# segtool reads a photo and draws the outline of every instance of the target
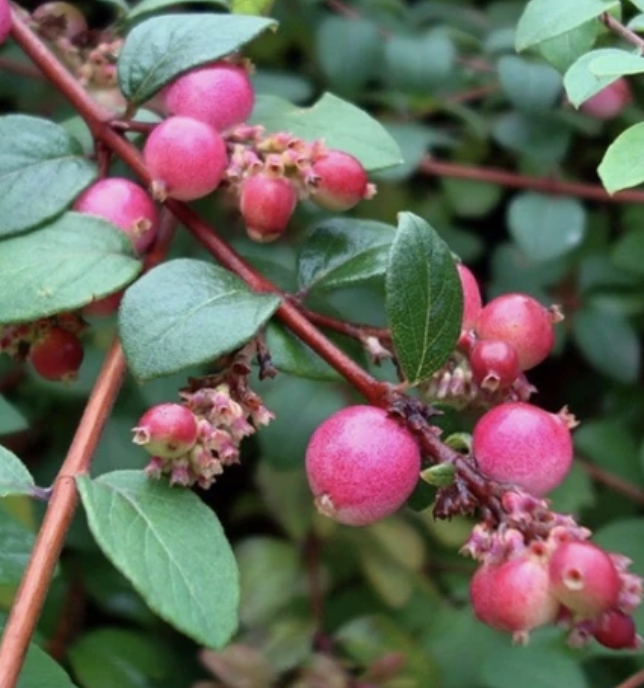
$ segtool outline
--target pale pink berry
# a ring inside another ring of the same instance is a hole
[[[153,243],[158,233],[159,225],[159,217],[157,209],[150,195],[140,186],[125,178],[106,178],[97,182],[84,191],[77,199],[73,206],[76,211],[101,217],[111,222],[124,231],[132,242],[137,253],[144,253]]]
[[[377,407],[357,405],[339,411],[323,422],[312,435],[306,451],[306,468],[309,484],[320,512],[341,523],[357,526],[370,524],[391,514],[402,506],[416,486],[420,469],[420,452],[416,439],[409,431],[387,415],[385,411]]]
[[[479,340],[473,346],[469,357],[473,378],[478,385],[487,390],[492,391],[509,388],[520,374],[519,358],[513,346],[505,341]]]
[[[154,181],[155,195],[182,200],[193,200],[207,195],[216,189],[221,181],[228,162],[225,142],[217,131],[203,122],[191,118],[178,116],[169,118],[156,126],[146,141],[143,151],[145,163]]]
[[[616,568],[609,554],[592,543],[581,541],[564,541],[558,545],[551,557],[549,567],[553,593],[561,603],[573,612],[583,618],[594,618],[616,607],[620,590],[620,579]]]
[[[526,633],[533,629],[553,622],[557,616],[560,604],[552,594],[547,566],[537,557],[527,554],[499,564],[485,564],[476,571],[470,585],[470,597],[474,613],[480,621],[495,629],[516,634]]]
[[[628,83],[623,77],[615,81],[584,102],[580,107],[581,111],[590,116],[602,120],[606,120],[614,118],[620,114],[623,109],[632,99],[631,89]]]
[[[596,640],[602,645],[611,649],[635,649],[639,647],[640,641],[637,635],[635,622],[632,617],[616,610],[612,610],[602,616],[595,627],[593,634]]]
[[[84,357],[84,350],[81,342],[75,334],[61,328],[52,327],[37,341],[30,348],[29,357],[34,369],[42,378],[52,381],[70,381],[76,378]]]
[[[480,469],[487,477],[499,482],[513,484],[536,496],[541,496],[552,490],[563,481],[570,469],[573,457],[572,440],[567,418],[547,412],[535,406],[521,402],[508,402],[495,407],[481,417],[474,428],[472,440],[472,451]]]
[[[2,44],[8,37],[10,33],[12,24],[11,13],[11,9],[8,0],[0,0],[0,44]]]
[[[275,177],[262,174],[257,174],[245,180],[242,185],[240,199],[240,210],[246,226],[247,233],[253,240],[261,242],[269,242],[278,238],[285,230],[297,203],[297,193],[292,183],[284,177]]]
[[[475,325],[482,308],[482,296],[476,279],[470,270],[464,265],[460,263],[456,266],[460,280],[463,294],[463,303],[462,330],[471,330]]]
[[[137,425],[133,430],[134,434],[133,442],[144,447],[151,454],[160,458],[173,459],[184,455],[195,445],[198,435],[198,428],[197,421],[194,415],[189,409],[182,405],[174,403],[165,403],[150,408],[140,419]]]
[[[72,40],[87,32],[88,27],[84,16],[78,8],[66,2],[53,1],[39,5],[32,14],[32,18],[38,26],[39,33],[48,39],[53,40],[61,36]]]
[[[312,171],[318,178],[317,185],[311,198],[317,205],[330,211],[341,212],[348,210],[356,205],[359,201],[368,196],[368,177],[362,165],[355,157],[338,150],[331,150],[313,164]]]
[[[164,89],[161,95],[164,109],[167,114],[185,116],[203,121],[219,131],[223,131],[234,125],[245,122],[252,112],[254,104],[254,91],[247,72],[244,68],[223,62],[198,68],[184,74]]]
[[[503,340],[512,345],[518,354],[521,370],[528,370],[543,361],[551,353],[555,340],[553,323],[559,317],[530,296],[518,293],[512,293],[497,297],[487,304],[480,313],[475,328],[480,339]]]

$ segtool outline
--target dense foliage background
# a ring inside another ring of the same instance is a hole
[[[638,75],[629,79],[634,99],[615,117],[605,121],[576,110],[566,101],[561,76],[589,48],[627,46],[597,19],[519,55],[515,49],[516,29],[525,1],[278,0],[270,10],[280,29],[257,37],[243,52],[254,61],[256,92],[308,107],[327,91],[354,103],[378,119],[399,145],[405,163],[372,174],[379,193],[347,216],[394,224],[402,209],[427,219],[477,276],[488,298],[509,291],[528,292],[546,304],[561,303],[567,319],[558,327],[556,354],[528,375],[539,391],[535,403],[554,411],[568,404],[582,423],[574,433],[577,460],[570,477],[552,496],[554,509],[572,513],[596,532],[596,542],[633,558],[635,573],[644,574],[644,411],[640,335],[644,320],[644,192],[621,198],[606,196],[596,171],[610,142],[644,115]],[[297,359],[290,372],[255,385],[277,421],[244,444],[243,459],[201,497],[217,514],[233,544],[241,575],[240,627],[229,648],[207,654],[156,615],[98,548],[82,512],[77,513],[34,641],[61,663],[79,688],[187,688],[192,685],[260,688],[264,686],[422,688],[524,688],[613,686],[644,664],[640,654],[591,647],[577,652],[566,647],[559,629],[538,630],[527,647],[512,647],[509,638],[475,621],[468,603],[468,586],[475,564],[457,553],[472,525],[466,518],[437,523],[427,507],[432,494],[416,494],[415,507],[366,529],[347,529],[315,515],[302,465],[307,440],[320,421],[358,396],[325,366]],[[29,368],[0,356],[0,442],[27,464],[39,485],[49,485],[58,471],[116,327],[115,318],[93,320],[84,340],[86,355],[79,379],[68,385],[42,382]],[[205,372],[196,368],[139,385],[129,377],[109,419],[91,469],[92,475],[143,467],[147,458],[131,442],[131,428],[146,407],[175,398],[187,376]],[[265,246],[247,241],[235,210],[209,198],[194,205],[249,260],[284,289],[295,291],[296,253],[307,229],[324,216],[310,205],[300,205],[285,241]],[[19,112],[48,117],[89,143],[76,114],[11,41],[0,48],[0,113]],[[27,496],[3,498],[0,510],[0,610],[9,610],[32,546],[43,509]],[[312,293],[308,307],[348,320],[384,327],[383,280]],[[156,14],[181,10],[198,13],[226,9],[227,1],[179,3],[145,0],[128,9],[125,0],[79,3],[91,27],[126,29]],[[382,379],[396,380],[394,366],[373,367],[356,343],[338,336],[340,345]],[[186,232],[178,232],[170,256],[204,256]],[[622,22],[644,27],[641,2],[624,3]],[[447,428],[467,431],[476,417],[465,412],[443,417]],[[23,688],[72,685],[49,677],[46,683],[20,683]],[[236,10],[266,9],[266,3],[240,0]],[[258,123],[271,108],[269,97],[253,116]],[[346,121],[337,115],[332,125],[341,134]],[[350,684],[341,664],[362,681]],[[618,16],[619,2],[602,3]],[[113,172],[129,174],[119,162]],[[580,183],[562,188],[563,179]]]

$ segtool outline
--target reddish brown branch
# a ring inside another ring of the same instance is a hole
[[[24,77],[41,80],[44,79],[43,73],[31,64],[21,62],[17,60],[5,57],[0,57],[0,71]]]
[[[390,331],[386,328],[381,328],[358,324],[351,323],[298,306],[298,310],[310,321],[319,326],[328,329],[355,339],[364,343],[366,338],[371,337],[387,341],[391,341],[391,336]]]
[[[606,12],[601,15],[601,20],[608,28],[627,42],[633,45],[639,49],[640,54],[644,54],[644,39],[630,29],[625,26],[617,19],[607,12]]]
[[[632,675],[627,679],[623,682],[614,687],[616,688],[638,688],[644,684],[644,669],[640,669],[640,670]]]
[[[576,457],[576,461],[589,476],[596,481],[615,491],[620,493],[629,499],[639,504],[644,505],[644,491],[630,484],[630,483],[592,463]]]

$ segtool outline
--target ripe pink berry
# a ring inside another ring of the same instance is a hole
[[[196,419],[193,413],[183,405],[174,403],[165,403],[150,408],[140,419],[137,425],[133,430],[134,434],[133,442],[144,447],[151,455],[167,459],[177,458],[185,454],[195,445],[198,435],[198,428]]]
[[[591,543],[583,541],[565,541],[558,545],[551,557],[549,567],[553,593],[563,605],[584,618],[594,618],[616,607],[620,590],[620,578],[612,559],[605,551]]]
[[[580,107],[581,111],[588,115],[597,119],[604,120],[612,119],[620,114],[623,109],[632,99],[631,89],[628,83],[624,78],[620,78],[607,86],[596,94],[584,102]]]
[[[12,23],[10,6],[8,0],[0,0],[0,44],[2,44],[8,37],[10,33]]]
[[[384,410],[370,406],[358,405],[345,408],[324,421],[311,436],[306,453],[306,467],[309,484],[320,512],[340,523],[357,526],[370,524],[391,514],[401,507],[416,486],[420,470],[420,452],[417,442],[411,433],[387,415]]]
[[[232,126],[246,121],[251,114],[254,104],[254,91],[247,72],[244,68],[223,62],[219,62],[187,72],[163,90],[161,97],[164,109],[170,115],[188,116],[204,122],[222,132]]]
[[[150,173],[155,181],[153,185],[159,190],[159,195],[182,200],[193,200],[208,195],[218,186],[222,178],[228,162],[225,142],[217,131],[203,122],[191,118],[178,116],[169,118],[156,126],[146,141],[143,152],[144,159]]]
[[[297,203],[297,193],[291,182],[283,177],[273,177],[263,174],[259,174],[248,178],[243,182],[240,198],[240,210],[246,225],[248,235],[254,240],[260,242],[269,242],[278,238],[285,230]]]
[[[319,179],[311,200],[321,207],[331,211],[342,212],[354,207],[359,201],[368,196],[368,177],[361,163],[354,157],[346,153],[331,149],[327,154],[317,160],[312,166],[312,171]]]
[[[83,345],[76,335],[61,328],[51,328],[43,337],[32,345],[29,353],[29,357],[35,371],[43,378],[52,381],[69,381],[75,378],[82,363],[84,355]]]
[[[611,649],[636,649],[639,645],[639,640],[637,636],[635,623],[632,617],[621,612],[613,610],[602,616],[595,628],[593,634],[596,640],[602,645]]]
[[[519,358],[513,346],[505,341],[479,340],[474,345],[470,354],[470,365],[475,382],[483,388],[493,392],[499,389],[504,389],[512,385],[520,373]]]
[[[518,354],[521,370],[528,370],[543,361],[550,353],[554,345],[554,327],[555,315],[530,296],[523,294],[514,293],[502,295],[494,299],[483,308],[479,315],[475,328],[480,339],[503,340],[512,345]]]
[[[119,291],[97,300],[95,300],[83,307],[82,311],[84,316],[99,317],[106,317],[116,312],[124,295],[124,290]]]
[[[540,559],[527,554],[500,564],[485,564],[476,571],[470,585],[470,598],[474,612],[478,619],[494,629],[519,634],[555,621],[559,608],[559,603],[552,595],[547,567]]]
[[[514,484],[536,496],[544,495],[562,482],[571,467],[573,455],[572,439],[566,418],[545,411],[535,406],[521,402],[508,402],[491,409],[480,418],[473,431],[472,448],[480,469],[484,474],[495,481]]]
[[[462,330],[471,330],[475,325],[482,308],[482,296],[476,279],[470,270],[464,265],[460,263],[456,265],[463,293],[463,305]]]
[[[79,196],[74,204],[74,209],[80,212],[99,216],[113,223],[125,232],[131,240],[137,253],[144,253],[151,245],[155,239],[159,228],[159,219],[156,207],[151,197],[143,188],[127,179],[121,178],[106,178],[92,185]]]

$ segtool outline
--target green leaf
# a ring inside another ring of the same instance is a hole
[[[564,34],[540,43],[538,47],[540,54],[562,74],[569,69],[573,63],[592,48],[596,39],[599,27],[598,22],[592,20]]]
[[[97,217],[69,212],[39,230],[5,240],[0,243],[0,272],[4,285],[0,292],[0,322],[7,323],[33,320],[61,312],[75,310],[94,300],[113,293],[131,282],[141,270],[142,264],[134,255],[132,244],[123,232],[110,223]]]
[[[633,485],[644,485],[644,473],[637,460],[638,449],[636,441],[632,433],[625,424],[612,419],[602,418],[601,419],[582,422],[573,435],[575,447],[582,457],[589,460],[625,481]]]
[[[591,71],[591,64],[600,57],[611,55],[615,52],[622,52],[612,48],[605,48],[592,51],[582,56],[569,68],[564,76],[564,85],[569,101],[577,108],[584,102],[615,81],[618,78],[614,76],[600,77]]]
[[[460,217],[473,218],[482,217],[492,211],[499,202],[503,194],[503,188],[497,184],[475,180],[441,178],[440,182],[445,192],[446,199],[450,204],[456,215]]]
[[[561,89],[561,77],[555,69],[547,65],[528,61],[519,57],[508,55],[498,59],[498,69],[500,84],[512,103],[517,109],[532,112],[546,111],[552,108],[558,100]]]
[[[570,31],[595,18],[611,9],[619,6],[619,0],[530,0],[525,9],[518,23],[515,42],[516,50],[520,52],[532,46]]]
[[[384,275],[386,270],[389,247],[395,236],[395,229],[390,225],[375,221],[344,218],[332,218],[321,222],[310,231],[300,249],[298,259],[298,284],[300,289],[308,292],[329,290],[354,285]]]
[[[28,422],[22,413],[13,405],[0,394],[0,436],[21,431],[28,427]]]
[[[627,232],[617,239],[613,246],[613,261],[616,267],[621,269],[626,270],[635,274],[644,276],[644,226],[638,226]]]
[[[76,688],[76,684],[72,683],[66,671],[61,667],[44,651],[34,644],[30,644],[25,659],[18,681],[16,688]]]
[[[508,225],[511,234],[521,249],[535,261],[545,261],[560,257],[579,246],[584,239],[586,223],[586,213],[584,207],[577,199],[564,197],[554,197],[530,192],[515,195],[508,208]]]
[[[390,251],[388,268],[386,276],[386,310],[393,341],[401,367],[409,383],[414,384],[426,379],[445,362],[453,350],[460,332],[462,313],[462,292],[457,271],[449,248],[429,224],[411,213],[400,213],[398,229]]]
[[[27,494],[32,494],[35,483],[33,478],[28,470],[18,457],[4,447],[0,446],[0,497],[4,497],[8,495]]]
[[[173,79],[192,68],[218,59],[235,51],[276,23],[270,19],[239,15],[174,14],[152,18],[138,25],[129,33],[119,55],[118,64],[118,78],[121,91],[131,103],[142,104]]]
[[[275,0],[232,0],[232,10],[233,14],[252,15],[256,15],[265,16],[270,14]]]
[[[609,377],[624,384],[633,384],[639,377],[641,344],[638,335],[629,322],[621,315],[615,312],[588,307],[576,312],[572,323],[574,337],[577,345],[588,362],[595,368]]]
[[[237,626],[237,607],[239,599],[238,571],[232,552],[216,515],[192,492],[149,479],[140,471],[117,471],[93,480],[86,476],[77,476],[77,484],[92,533],[100,547],[116,568],[124,574],[156,613],[197,642],[209,647],[220,647],[227,643]]]
[[[644,525],[644,518],[631,518],[612,522],[600,529],[594,534],[593,541],[598,545],[610,551],[619,552],[633,561],[633,570],[639,574],[644,570],[644,541],[641,536]]]
[[[329,93],[325,93],[315,104],[308,108],[301,108],[274,96],[258,96],[250,123],[263,125],[269,132],[288,131],[299,137],[309,140],[324,139],[328,147],[344,151],[359,159],[367,171],[387,168],[402,163],[402,158],[398,145],[381,124],[361,109]]]
[[[17,586],[21,580],[32,550],[35,538],[32,532],[7,512],[4,508],[0,508],[0,542],[2,546],[0,550],[0,585]]]
[[[157,12],[166,8],[186,4],[181,0],[142,0],[135,5],[127,14],[126,19],[129,22],[140,18],[145,15]],[[214,5],[226,9],[230,8],[228,0],[191,0],[191,2],[201,4]]]
[[[607,149],[598,168],[598,173],[607,191],[612,194],[623,189],[632,187],[644,182],[644,158],[641,154],[644,144],[644,123],[640,123],[630,127],[619,135]]]
[[[2,145],[0,156],[0,238],[18,234],[58,215],[97,177],[97,167],[84,157],[81,144],[61,127],[47,120],[23,115],[11,115],[0,118],[0,138]]]
[[[598,77],[618,77],[624,75],[630,75],[644,73],[644,60],[641,56],[620,50],[614,50],[609,54],[595,57],[590,63],[589,67],[591,72]]]
[[[219,266],[193,259],[177,259],[164,264],[152,270],[127,290],[119,311],[119,328],[125,353],[133,373],[140,382],[171,374],[189,366],[208,362],[241,346],[254,336],[276,310],[280,302],[279,296],[253,293],[239,278]]]
[[[527,156],[545,165],[553,165],[561,161],[567,152],[571,137],[571,128],[559,119],[544,113],[534,118],[525,113],[515,111],[503,115],[496,120],[492,131],[493,137],[503,146],[514,152]]]

